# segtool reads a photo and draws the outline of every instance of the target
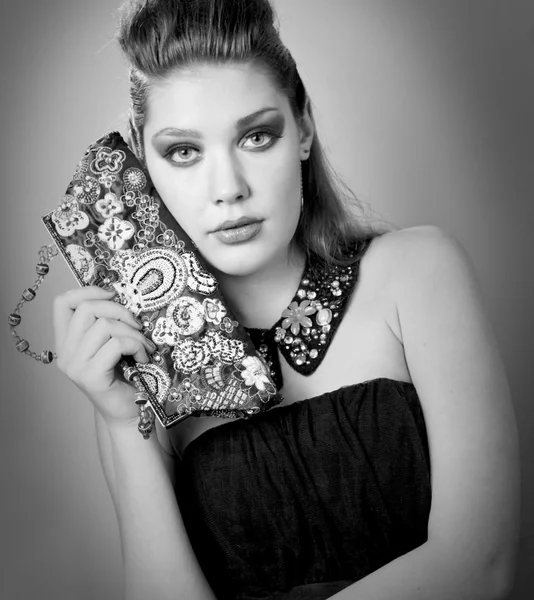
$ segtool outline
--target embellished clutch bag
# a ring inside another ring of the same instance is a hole
[[[143,323],[143,334],[156,343],[157,349],[147,364],[136,363],[129,357],[123,361],[125,376],[137,385],[139,405],[146,401],[163,426],[167,428],[188,416],[248,417],[281,402],[265,361],[257,352],[245,329],[238,323],[218,288],[218,284],[192,242],[166,209],[144,170],[119,133],[114,132],[106,135],[90,146],[81,160],[59,206],[42,218],[43,222],[80,285],[112,286],[117,292],[116,298]]]

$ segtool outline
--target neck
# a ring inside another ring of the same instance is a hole
[[[220,272],[214,273],[218,279],[220,288],[235,316],[242,325],[249,328],[269,329],[280,317],[282,312],[288,305],[293,298],[305,267],[305,255],[299,250],[292,250],[276,258],[262,269],[246,276],[235,276]]]

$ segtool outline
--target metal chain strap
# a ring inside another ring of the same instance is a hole
[[[25,303],[31,301],[36,297],[37,291],[49,270],[49,264],[58,253],[58,248],[52,244],[46,246],[42,246],[39,251],[39,260],[36,266],[37,278],[33,285],[24,290],[20,299],[15,309],[9,316],[8,320],[12,336],[15,342],[16,347],[19,352],[24,353],[30,357],[45,364],[49,364],[58,357],[52,350],[43,350],[40,354],[31,350],[29,341],[19,336],[16,329],[22,322],[21,312]]]
[[[22,322],[21,312],[25,303],[34,300],[38,289],[49,271],[49,264],[58,253],[58,249],[53,243],[46,246],[42,246],[39,251],[39,260],[36,266],[37,278],[33,285],[24,290],[15,309],[9,316],[8,321],[17,350],[44,364],[50,364],[58,357],[52,350],[43,350],[40,354],[32,351],[29,342],[18,335],[16,329]],[[154,414],[148,402],[148,396],[140,379],[138,370],[128,366],[124,360],[120,362],[127,379],[136,386],[135,401],[138,407],[138,430],[145,440],[149,438],[154,426]]]

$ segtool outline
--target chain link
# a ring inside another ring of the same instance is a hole
[[[53,244],[49,244],[41,247],[38,253],[39,261],[36,266],[38,276],[33,285],[25,289],[15,309],[9,316],[8,320],[11,331],[11,334],[14,339],[16,347],[18,351],[27,355],[31,358],[44,364],[49,364],[58,357],[52,350],[43,350],[40,354],[31,350],[29,342],[25,339],[20,337],[15,329],[22,323],[21,311],[25,303],[31,301],[35,298],[37,291],[49,270],[49,264],[58,253],[58,248]]]

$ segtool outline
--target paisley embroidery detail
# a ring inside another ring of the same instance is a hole
[[[201,331],[205,323],[204,312],[203,306],[196,300],[188,296],[183,296],[171,302],[167,309],[166,315],[167,319],[173,321],[179,333],[184,336],[189,336],[197,333]]]
[[[145,384],[160,403],[164,403],[168,395],[172,382],[170,377],[164,369],[152,363],[138,363],[136,366],[138,370],[143,376],[143,380]]]
[[[74,195],[78,201],[84,204],[92,204],[98,200],[100,193],[100,185],[96,179],[86,174],[85,179],[73,182],[72,190]]]
[[[189,278],[187,284],[188,288],[193,292],[200,293],[204,295],[208,295],[213,294],[217,290],[218,284],[217,280],[210,274],[205,271],[201,266],[196,256],[190,252],[184,252],[182,256],[187,266],[189,274]]]
[[[73,244],[66,245],[65,251],[72,262],[76,270],[81,277],[83,282],[88,285],[92,282],[95,275],[95,270],[96,270],[94,261],[89,252],[79,245]]]
[[[129,222],[116,217],[109,217],[98,229],[98,237],[107,244],[111,250],[119,250],[123,247],[124,243],[134,235],[135,229],[133,225]]]
[[[166,248],[151,248],[138,255],[131,252],[118,253],[119,259],[111,261],[112,268],[117,269],[121,272],[121,282],[130,286],[123,288],[125,293],[131,296],[136,315],[141,311],[153,311],[167,306],[173,298],[181,296],[185,289],[187,278],[187,270],[184,262],[179,255]]]
[[[57,231],[61,236],[66,237],[73,235],[76,230],[84,230],[89,224],[89,219],[86,213],[81,211],[79,204],[73,196],[67,194],[64,196],[63,201],[56,210],[51,213],[51,218],[55,225]]]

